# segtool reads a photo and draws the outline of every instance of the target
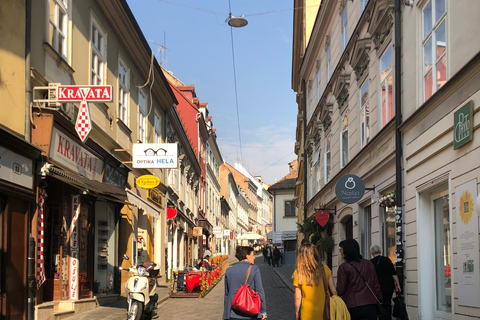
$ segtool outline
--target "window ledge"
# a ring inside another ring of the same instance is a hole
[[[282,217],[286,219],[293,218],[291,219],[295,218],[298,218],[298,216],[296,215],[294,216],[284,216]]]
[[[116,121],[119,127],[121,128],[129,134],[133,133],[132,132],[132,131],[121,119],[117,118]]]
[[[64,68],[70,75],[74,75],[75,71],[63,57],[47,42],[44,42],[44,48],[47,53],[55,60],[56,60],[58,64]]]

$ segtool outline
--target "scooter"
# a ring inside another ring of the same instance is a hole
[[[159,267],[157,270],[157,264],[152,262],[144,262],[143,264],[136,266],[132,266],[128,269],[118,268],[121,270],[126,270],[134,275],[127,280],[126,287],[127,299],[128,305],[127,320],[140,320],[144,314],[150,314],[157,305],[158,296],[155,292],[157,284],[156,277],[159,272]],[[128,256],[124,255],[123,257],[125,260],[129,260]]]

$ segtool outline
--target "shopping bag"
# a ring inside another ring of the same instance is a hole
[[[256,315],[260,312],[261,305],[261,301],[260,297],[257,292],[251,289],[247,282],[251,268],[251,264],[248,269],[246,277],[245,284],[240,287],[235,294],[232,303],[232,308],[243,313],[251,316]]]
[[[408,320],[408,316],[406,308],[406,304],[405,304],[403,295],[401,293],[397,293],[395,298],[393,298],[394,304],[393,309],[392,316],[397,318],[401,320]]]

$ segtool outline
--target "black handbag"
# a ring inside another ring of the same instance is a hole
[[[359,270],[352,264],[348,262],[359,274],[362,279],[365,283],[370,291],[377,301],[376,308],[377,317],[379,317],[379,318],[385,315],[385,309],[383,305],[383,302],[380,301],[374,293],[373,291],[368,284],[366,280]]]
[[[401,293],[397,292],[395,298],[393,299],[394,303],[392,316],[397,318],[401,320],[409,320],[406,308],[406,304],[405,304],[403,295]]]

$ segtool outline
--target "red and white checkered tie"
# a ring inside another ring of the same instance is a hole
[[[36,275],[37,291],[45,281],[44,258],[44,202],[47,195],[45,189],[39,189],[39,212],[38,216],[37,249],[37,258],[36,271]]]

